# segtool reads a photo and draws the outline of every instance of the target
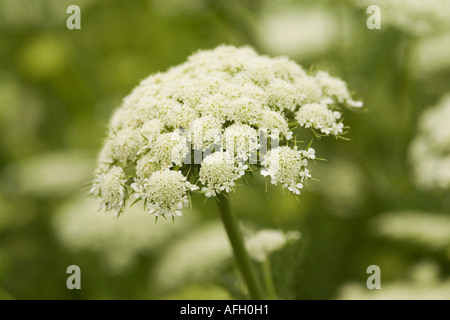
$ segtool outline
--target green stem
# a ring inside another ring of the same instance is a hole
[[[237,219],[231,207],[230,202],[226,195],[218,193],[217,198],[219,205],[220,214],[230,242],[233,249],[235,258],[248,289],[251,299],[258,300],[262,300],[264,297],[260,286],[257,280],[252,263],[245,247],[244,240],[239,227]]]
[[[268,256],[262,263],[263,275],[263,277],[269,300],[273,300],[277,299],[277,296],[274,283],[273,281],[273,277],[272,273],[270,260]]]

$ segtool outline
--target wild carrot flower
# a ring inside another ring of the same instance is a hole
[[[273,184],[280,184],[295,194],[299,194],[305,180],[309,179],[308,161],[315,158],[314,148],[303,150],[296,146],[293,129],[297,127],[311,128],[318,135],[342,135],[345,129],[342,116],[342,107],[355,108],[361,107],[362,103],[353,100],[344,81],[323,72],[309,74],[293,61],[285,57],[271,57],[259,55],[251,48],[222,45],[212,50],[200,51],[189,57],[187,61],[164,72],[152,75],[142,81],[124,100],[112,117],[109,126],[109,133],[98,159],[98,167],[93,181],[92,194],[100,198],[103,208],[121,214],[131,193],[138,200],[143,200],[145,209],[156,216],[179,216],[189,203],[189,194],[193,192],[203,193],[207,198],[231,191],[236,187],[236,181],[250,171],[261,171],[261,175],[269,176]]]

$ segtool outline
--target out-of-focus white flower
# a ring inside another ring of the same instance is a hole
[[[337,299],[342,300],[446,300],[450,299],[450,278],[441,279],[439,276],[439,269],[437,264],[431,261],[425,261],[419,263],[411,270],[410,279],[404,280],[398,280],[382,284],[381,290],[369,290],[366,286],[359,283],[349,283],[343,286],[339,291]]]
[[[450,56],[450,32],[447,31],[446,33],[437,35],[430,37],[424,37],[414,43],[414,64],[411,65],[412,70],[414,70],[415,76],[419,78],[425,78],[431,74],[435,73],[439,73],[445,70],[450,70],[450,59],[447,58]]]
[[[207,156],[202,163],[199,176],[200,182],[205,185],[202,189],[206,197],[217,196],[215,195],[224,191],[229,192],[235,185],[235,181],[245,174],[245,170],[247,169],[247,165],[244,165],[236,160],[230,153],[221,151],[223,152],[216,152]]]
[[[377,234],[396,240],[404,241],[430,247],[436,250],[443,250],[448,252],[450,258],[450,215],[446,214],[440,214],[423,212],[405,211],[386,213],[376,218],[373,224],[374,229]]]
[[[246,246],[249,253],[252,258],[259,262],[265,261],[271,253],[279,250],[286,246],[290,242],[298,240],[301,236],[298,231],[294,231],[284,232],[279,230],[271,229],[265,229],[259,231],[255,234],[249,237],[246,241]]]
[[[42,197],[52,197],[65,196],[83,188],[91,176],[92,164],[92,155],[86,153],[78,150],[64,150],[37,154],[20,160],[15,163],[5,167],[1,173],[9,176],[16,186],[13,191],[26,194],[30,194]]]
[[[31,3],[26,0],[5,0],[0,3],[0,26],[13,29],[22,30],[25,28],[34,28],[38,26],[55,26],[60,25],[65,22],[66,17],[58,13],[65,12],[71,3],[70,1],[50,0],[40,3]],[[84,10],[89,10],[90,5],[95,5],[96,1],[81,0],[76,2],[77,5]]]
[[[297,147],[291,148],[287,146],[282,146],[268,152],[262,164],[264,168],[260,171],[263,176],[270,176],[271,180],[271,183],[277,185],[279,182],[284,187],[296,194],[301,194],[299,189],[303,188],[303,184],[310,176],[308,169],[306,169],[307,163],[307,158],[303,155],[303,151],[297,150]],[[313,154],[312,148],[309,148],[308,155]]]
[[[325,181],[328,183],[310,185],[310,190],[321,194],[327,199],[323,202],[330,208],[332,208],[331,212],[335,215],[342,217],[349,217],[366,214],[360,210],[354,210],[361,205],[364,200],[365,180],[366,175],[361,172],[359,167],[355,161],[348,157],[337,157],[326,166],[318,166],[314,172],[314,177],[320,181]]]
[[[249,164],[254,164],[264,156],[261,146],[294,145],[293,132],[289,129],[298,125],[320,131],[324,135],[339,135],[344,132],[341,114],[343,107],[354,108],[363,104],[353,101],[345,83],[323,72],[309,75],[297,64],[286,57],[271,57],[259,55],[250,47],[237,48],[233,46],[222,45],[214,49],[196,52],[183,64],[170,68],[167,72],[154,74],[143,80],[123,101],[122,105],[111,118],[109,135],[99,155],[96,182],[106,181],[104,175],[117,167],[127,173],[122,194],[117,192],[118,199],[101,199],[106,209],[121,206],[127,201],[126,192],[132,182],[138,199],[145,199],[147,210],[158,215],[180,215],[180,209],[187,204],[185,197],[194,189],[191,184],[184,189],[179,187],[173,203],[163,198],[162,193],[170,191],[163,188],[164,184],[158,180],[153,186],[149,181],[156,178],[156,172],[168,169],[179,173],[171,175],[165,171],[164,175],[180,182],[182,174],[190,183],[199,183],[206,197],[216,196],[219,192],[230,192],[235,185],[235,181],[244,175]],[[277,167],[274,157],[269,155],[267,164],[274,183],[280,182],[297,195],[302,181],[310,176],[306,167],[306,159],[312,159],[316,156],[307,150],[302,159],[302,150],[296,150],[293,164],[282,163]],[[104,198],[98,187],[93,189],[95,195]],[[196,151],[200,151],[203,157],[196,157]],[[263,136],[267,141],[257,141]],[[156,190],[156,185],[162,187],[160,191]],[[118,190],[116,185],[110,189]]]
[[[257,22],[257,33],[258,39],[265,50],[273,54],[282,54],[292,56],[298,58],[307,58],[322,53],[339,41],[339,20],[330,10],[326,10],[322,6],[318,9],[312,7],[300,5],[278,5],[265,12]]]
[[[391,26],[407,34],[414,36],[421,36],[436,32],[443,30],[447,30],[450,26],[450,2],[446,0],[429,0],[425,1],[421,0],[356,0],[354,3],[365,10],[369,5],[376,5],[380,7],[381,15],[381,22],[382,28],[385,26]]]
[[[202,280],[206,281],[210,276],[215,275],[217,271],[226,261],[232,257],[232,251],[223,226],[218,222],[214,222],[195,228],[166,249],[162,257],[155,268],[150,279],[154,285],[167,290],[182,286],[189,282]]]
[[[156,225],[140,206],[135,205],[127,209],[121,217],[119,224],[112,215],[103,214],[98,212],[98,204],[94,200],[81,197],[69,200],[56,210],[53,220],[53,229],[58,240],[64,247],[73,252],[92,252],[98,254],[101,262],[107,272],[118,273],[127,272],[140,256],[158,254],[161,247],[169,244],[171,240],[177,238],[191,228],[196,216],[195,214],[190,214],[174,225],[171,221],[159,220]]]
[[[450,121],[450,95],[446,95],[433,107],[424,112],[419,121],[419,128],[417,136],[412,142],[410,146],[410,159],[412,164],[415,182],[420,187],[426,189],[432,189],[437,188],[446,189],[450,188],[450,127],[448,124]]]

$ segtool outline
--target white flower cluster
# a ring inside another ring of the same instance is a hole
[[[258,124],[261,131],[267,134],[272,139],[279,139],[280,135],[285,137],[288,140],[292,139],[293,133],[289,129],[288,123],[286,121],[284,116],[277,112],[272,110],[263,110],[261,113],[260,120]]]
[[[291,148],[287,146],[282,146],[269,151],[262,163],[263,168],[260,173],[264,176],[270,176],[271,180],[271,183],[276,185],[279,183],[290,191],[296,194],[300,194],[300,191],[303,187],[303,183],[311,176],[308,169],[306,168],[308,159],[315,159],[315,150],[310,147],[307,151],[301,150],[297,150],[297,147]]]
[[[446,0],[362,0],[355,0],[354,4],[366,10],[369,5],[376,5],[380,7],[381,15],[381,22],[382,26],[389,25],[411,35],[420,36],[443,30],[447,30],[450,26],[450,2]]]
[[[118,162],[124,164],[130,161],[134,162],[145,149],[149,141],[152,141],[157,138],[164,128],[164,124],[158,119],[152,119],[137,130],[132,127],[126,127],[121,130],[113,131],[105,144],[101,154],[101,161],[108,163]]]
[[[316,81],[320,86],[322,90],[322,94],[328,98],[323,100],[329,104],[337,103],[344,104],[344,103],[352,107],[359,108],[363,106],[363,103],[360,101],[354,101],[351,97],[346,84],[343,80],[330,76],[327,72],[319,71],[315,76]]]
[[[425,189],[446,189],[450,188],[450,126],[448,125],[450,121],[450,94],[445,96],[433,107],[424,112],[419,121],[419,130],[418,134],[412,142],[410,148],[410,155],[415,181],[418,186]]]
[[[125,205],[126,195],[126,187],[125,189],[126,178],[125,174],[122,168],[117,166],[112,166],[108,171],[104,172],[98,172],[96,178],[93,182],[92,188],[90,190],[93,195],[101,198],[101,208],[109,211],[113,210],[117,216],[122,212]]]
[[[271,253],[277,251],[281,249],[289,243],[300,239],[301,234],[297,231],[293,231],[285,232],[273,229],[265,229],[258,232],[250,237],[246,241],[246,246],[251,257],[255,260],[259,262],[264,262],[268,257]]]
[[[254,151],[255,152],[260,148],[260,144],[258,142],[258,133],[255,129],[248,125],[244,124],[233,124],[225,129],[223,136],[223,141],[222,146],[226,149],[228,153],[233,154],[240,160],[247,161]]]
[[[165,170],[157,171],[151,174],[150,177],[142,180],[137,179],[131,186],[134,189],[136,197],[145,201],[145,206],[151,215],[153,213],[157,216],[181,216],[182,214],[181,209],[190,205],[187,195],[187,191],[189,190],[193,191],[198,189],[198,187],[186,181],[186,178],[180,171]]]
[[[231,153],[220,151],[209,155],[203,160],[199,175],[199,181],[206,186],[201,189],[205,194],[206,197],[216,196],[217,193],[224,191],[229,192],[235,185],[235,181],[244,175],[245,171],[248,167],[235,159]]]
[[[205,116],[194,120],[191,125],[188,131],[188,137],[192,144],[192,147],[197,150],[206,151],[210,147],[216,143],[219,143],[222,132],[222,127],[223,123],[217,118],[210,116]]]
[[[343,123],[338,121],[341,117],[341,113],[328,109],[327,105],[322,103],[314,103],[312,104],[308,104],[301,107],[296,114],[296,119],[300,125],[306,128],[311,128],[319,130],[326,135],[332,134],[337,135],[343,132],[344,127]]]
[[[146,209],[157,215],[181,215],[181,209],[188,204],[187,196],[200,182],[201,192],[208,197],[233,190],[236,180],[243,176],[251,163],[257,169],[262,165],[267,168],[261,173],[272,176],[272,183],[281,183],[291,191],[298,194],[304,180],[309,177],[306,160],[315,158],[313,149],[303,151],[288,146],[294,144],[292,128],[299,126],[316,130],[324,135],[338,135],[343,134],[342,107],[355,108],[363,105],[353,100],[344,82],[324,72],[309,75],[296,63],[285,57],[273,58],[259,55],[250,47],[239,48],[223,45],[212,50],[200,51],[189,57],[186,62],[165,72],[152,75],[142,81],[125,99],[110,121],[110,132],[98,159],[98,168],[93,193],[101,198],[105,209],[116,209],[124,205],[128,189],[145,202]],[[273,144],[260,142],[262,136],[279,142],[285,146],[269,153],[261,165],[252,160],[264,157],[265,147]],[[120,176],[120,184],[108,177],[119,170],[127,173],[128,178]],[[198,163],[195,156],[199,151],[203,155]],[[117,200],[111,192],[105,192],[109,188],[116,191]],[[276,164],[277,156],[281,162]]]
[[[180,134],[179,130],[175,130],[177,131],[162,134],[156,138],[149,148],[149,154],[152,156],[151,161],[155,163],[159,163],[162,167],[166,168],[170,168],[174,165],[181,166],[184,159],[188,152],[187,141],[185,137]]]

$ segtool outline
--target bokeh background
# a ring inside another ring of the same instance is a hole
[[[385,1],[199,0],[140,0],[134,1],[102,0],[0,0],[0,299],[231,299],[245,297],[214,202],[193,197],[193,207],[174,223],[161,220],[155,225],[154,218],[134,207],[117,221],[109,215],[97,211],[99,204],[87,197],[87,184],[92,177],[96,156],[106,135],[106,125],[113,111],[138,82],[150,74],[180,63],[196,50],[213,48],[220,44],[251,45],[261,54],[289,56],[308,70],[325,70],[345,80],[366,107],[361,113],[346,112],[345,121],[351,129],[347,136],[351,141],[328,138],[314,142],[317,154],[329,161],[312,164],[311,173],[321,182],[311,181],[298,199],[272,187],[265,193],[266,185],[259,180],[239,188],[232,197],[233,205],[245,228],[256,230],[266,228],[301,231],[301,239],[273,254],[271,259],[278,295],[284,299],[450,299],[450,293],[450,128],[450,112],[434,116],[435,123],[425,127],[423,116],[443,104],[450,87],[450,6],[443,1]],[[381,30],[370,30],[366,27],[367,5],[379,2],[381,9]],[[67,7],[73,3],[81,8],[81,30],[67,30]],[[81,269],[81,290],[67,290],[68,265],[78,265]],[[381,270],[381,290],[367,290],[368,265],[378,265]],[[440,139],[439,150],[415,147],[417,140],[440,125],[441,131],[428,136],[424,146],[434,145],[433,139]]]

